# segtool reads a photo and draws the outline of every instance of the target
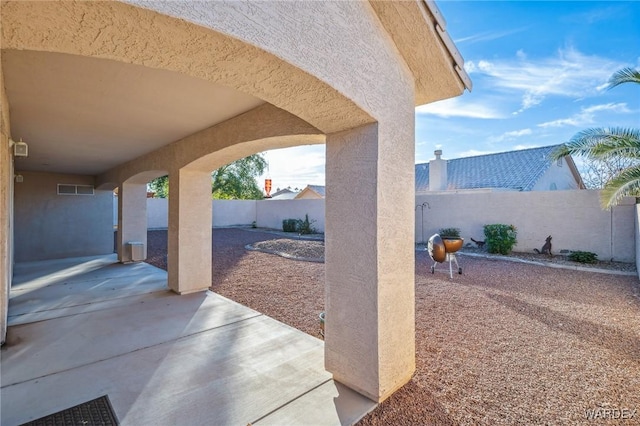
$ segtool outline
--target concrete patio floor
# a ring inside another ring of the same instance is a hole
[[[353,424],[376,406],[374,402],[335,382],[324,368],[324,350],[322,341],[212,292],[178,296],[167,290],[166,272],[144,263],[118,264],[115,255],[16,264],[9,308],[9,329],[6,343],[1,352],[0,379],[1,425],[16,425],[48,415],[107,394],[121,425],[248,425],[289,424],[338,425]]]

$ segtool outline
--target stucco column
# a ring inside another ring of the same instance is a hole
[[[147,256],[147,202],[146,198],[147,190],[146,184],[123,183],[119,186],[118,193],[118,219],[117,246],[118,258],[120,262],[127,262],[131,261],[131,253],[127,249],[126,244],[132,242],[139,242],[144,244],[144,260]]]
[[[326,283],[325,368],[340,382],[376,401],[382,401],[409,380],[415,369],[414,240],[414,170],[413,115],[408,107],[409,113],[396,119],[396,130],[373,124],[327,136],[326,194]]]
[[[9,297],[13,271],[13,211],[14,165],[9,142],[10,134],[9,104],[5,92],[2,68],[0,65],[0,345],[5,342],[7,327]]]
[[[211,174],[207,172],[193,171],[186,169],[181,169],[169,174],[170,189],[169,200],[168,270],[169,288],[180,295],[205,290],[211,286],[212,222]]]

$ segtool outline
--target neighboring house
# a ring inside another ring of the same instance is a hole
[[[441,159],[442,151],[435,151],[436,158],[427,163],[415,165],[415,189],[417,194],[431,191],[474,190],[486,189],[495,190],[531,191],[585,189],[584,183],[572,158],[568,156],[556,161],[550,160],[549,154],[559,146],[558,145],[512,151],[449,160]]]
[[[298,193],[295,199],[325,199],[325,186],[315,185],[308,185],[299,193]]]
[[[267,200],[290,200],[295,198],[298,194],[298,192],[293,191],[287,188],[281,190],[279,190],[273,194],[270,198],[267,198]]]

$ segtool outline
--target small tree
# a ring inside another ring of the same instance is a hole
[[[212,173],[212,198],[217,199],[263,199],[263,194],[262,189],[257,185],[256,178],[264,172],[267,166],[267,163],[262,154],[255,154],[229,164],[218,169]]]
[[[168,174],[164,176],[160,177],[153,180],[148,184],[148,189],[155,193],[154,198],[167,198],[169,193],[169,179]]]
[[[267,163],[262,154],[255,154],[224,166],[218,169],[212,173],[212,198],[217,199],[263,199],[262,189],[257,185],[256,178],[262,174],[266,168]],[[148,185],[149,189],[155,193],[157,198],[167,198],[169,194],[169,176],[165,176],[152,180]]]

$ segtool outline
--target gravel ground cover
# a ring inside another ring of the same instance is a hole
[[[428,253],[417,251],[416,259],[416,372],[412,380],[361,421],[361,425],[410,425],[577,424],[589,423],[588,414],[600,416],[597,424],[608,424],[601,416],[626,415],[627,419],[613,419],[609,424],[640,424],[640,301],[637,277],[600,274],[464,256],[458,257],[464,272],[450,280],[444,265],[431,275]],[[318,313],[323,310],[324,264],[297,261],[262,252],[245,250],[244,246],[270,240],[280,250],[302,250],[296,240],[288,248],[281,236],[235,229],[215,229],[213,235],[213,290],[223,295],[310,334],[318,337]],[[149,263],[166,269],[166,231],[149,231]]]

